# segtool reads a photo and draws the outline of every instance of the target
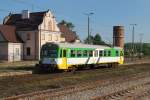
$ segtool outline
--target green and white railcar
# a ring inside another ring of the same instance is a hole
[[[78,43],[77,44],[61,43],[46,43],[46,44],[42,46],[41,51],[41,57],[40,64],[45,65],[43,66],[47,65],[49,67],[57,67],[57,69],[64,70],[71,68],[75,67],[73,66],[80,67],[80,65],[85,65],[102,64],[123,64],[124,59],[123,54],[123,49],[118,47],[111,47],[100,45],[90,45]]]

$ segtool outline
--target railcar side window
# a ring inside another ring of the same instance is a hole
[[[89,52],[89,57],[92,57],[93,55],[93,51],[91,49]]]
[[[77,52],[77,57],[81,57],[82,56],[82,52],[83,51],[79,50]]]
[[[60,57],[62,57],[62,49],[60,49]]]
[[[67,51],[65,50],[63,50],[63,57],[67,57]]]
[[[98,50],[95,50],[94,55],[96,57],[98,57]]]
[[[76,52],[74,51],[76,50],[71,50],[71,57],[75,57]]]
[[[86,57],[88,56],[87,50],[84,50],[83,52],[83,56]]]
[[[111,56],[111,51],[108,51],[108,56]]]
[[[104,56],[107,56],[107,51],[104,51]]]
[[[116,50],[116,56],[119,56],[119,52],[120,51]]]
[[[99,52],[99,56],[103,56],[103,51],[101,49]]]

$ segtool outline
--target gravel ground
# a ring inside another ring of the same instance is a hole
[[[131,81],[126,80],[126,81],[122,83],[123,82],[115,83],[120,80],[118,79],[119,77],[123,80],[128,79],[131,77],[146,75],[147,72],[150,76],[150,64],[145,64],[141,65],[131,65],[115,68],[104,68],[91,70],[77,71],[77,73],[76,74],[66,73],[59,73],[40,75],[31,75],[12,77],[0,77],[0,97],[5,97],[15,95],[30,93],[38,91],[52,89],[57,89],[55,90],[62,88],[72,85],[74,86],[77,85],[76,89],[79,89],[87,86],[84,84],[92,82],[92,84],[90,84],[92,87],[91,89],[85,89],[81,91],[76,92],[69,94],[72,99],[77,98],[80,100],[78,97],[78,96],[84,100],[84,98],[90,96],[89,99],[99,96],[104,95],[105,95],[105,89],[107,92],[106,93],[116,92],[114,91],[119,91],[119,89],[126,88],[130,87],[132,85],[135,85],[142,84],[138,82],[145,82],[144,80],[150,80],[149,77],[149,76],[145,78],[147,79],[144,79],[140,78],[135,81],[133,81],[130,86],[130,82]],[[114,83],[113,83],[109,85],[103,84],[102,85],[103,81],[109,80],[108,81],[112,80],[112,78]],[[57,98],[55,95],[54,99],[59,99],[68,98],[68,95],[66,98],[66,95],[61,95],[61,97],[58,96]],[[95,81],[100,81],[100,83],[95,83]],[[126,87],[124,85],[124,84],[128,86]],[[93,86],[97,86],[95,87],[93,88]],[[143,80],[139,80],[140,79],[141,79]],[[113,90],[108,90],[111,89]],[[71,99],[70,97],[69,100]],[[116,85],[116,89],[115,87]],[[83,95],[84,93],[84,97]]]
[[[119,91],[127,89],[134,86],[139,86],[137,90],[136,88],[136,93],[135,91],[131,91],[132,95],[134,92],[134,95],[138,95],[139,94],[143,91],[150,90],[150,84],[149,84],[145,87],[141,87],[141,88],[139,87],[143,84],[148,83],[150,82],[150,76],[143,78],[141,78],[136,80],[128,81],[122,83],[112,84],[104,86],[97,86],[96,88],[88,89],[84,91],[75,92],[70,94],[63,95],[57,96],[50,96],[50,94],[42,95],[40,96],[41,98],[44,97],[44,99],[49,100],[90,100],[95,98],[96,97],[97,97],[113,93]],[[35,100],[39,98],[39,96],[34,96],[36,97],[32,97],[32,100]],[[97,84],[90,84],[93,85],[99,85]],[[120,100],[123,100],[123,98],[120,98]],[[116,98],[113,99],[115,100],[118,98],[114,99]]]
[[[50,93],[44,92],[46,93],[39,95],[41,94],[31,97],[27,97],[23,99],[23,97],[21,100],[55,100],[90,100],[95,98],[98,97],[102,96],[116,92],[124,90],[132,87],[134,89],[130,89],[130,95],[128,94],[123,96],[123,98],[114,98],[112,99],[115,100],[126,100],[128,99],[123,99],[127,97],[127,96],[133,96],[133,93],[135,96],[140,94],[144,91],[150,90],[150,73],[142,73],[138,74],[133,77],[133,76],[129,78],[125,77],[121,77],[115,80],[114,79],[105,81],[106,82],[100,81],[98,81],[85,84],[78,85],[73,88],[74,90],[70,92],[70,88],[66,89],[63,89],[59,91],[48,92]],[[146,96],[142,97],[141,96],[141,100],[145,97]],[[138,100],[136,99],[130,99],[133,100]],[[109,100],[111,99],[107,99],[105,100]],[[12,100],[11,98],[10,100]],[[132,95],[131,94],[132,92]]]

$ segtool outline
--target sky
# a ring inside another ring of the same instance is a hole
[[[44,11],[50,9],[56,18],[57,22],[60,22],[61,20],[65,20],[73,23],[75,27],[73,31],[76,31],[82,41],[83,40],[87,37],[87,15],[84,14],[87,13],[94,13],[90,18],[90,32],[93,36],[97,33],[101,35],[103,40],[108,43],[112,43],[113,26],[119,25],[124,26],[125,32],[125,42],[131,42],[132,36],[132,26],[129,24],[137,24],[137,26],[135,26],[135,42],[139,42],[140,40],[140,34],[144,34],[143,37],[143,42],[145,42],[150,43],[150,0],[1,0],[0,7],[0,22],[2,23],[4,17],[10,13],[10,12],[15,13],[21,13],[22,10],[30,10],[28,11],[33,12]]]

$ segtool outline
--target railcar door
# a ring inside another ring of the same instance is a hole
[[[121,49],[120,52],[120,64],[123,64],[124,63],[123,58],[123,49]]]
[[[65,49],[63,49],[63,54],[62,58],[63,68],[66,69],[67,67],[67,50]]]

